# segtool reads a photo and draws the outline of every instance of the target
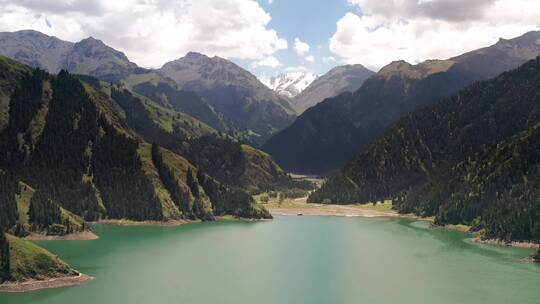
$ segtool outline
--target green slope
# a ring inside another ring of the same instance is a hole
[[[174,124],[189,116],[162,107],[139,95],[87,79],[88,83],[63,71],[55,76],[36,70],[20,81],[12,96],[9,112],[9,125],[0,135],[0,166],[10,173],[2,178],[9,187],[2,187],[8,203],[0,205],[5,211],[0,219],[6,228],[21,234],[25,231],[52,234],[65,234],[87,229],[83,220],[114,219],[149,220],[168,220],[184,218],[211,220],[214,215],[232,215],[254,217],[269,217],[268,213],[255,205],[251,197],[241,190],[233,190],[199,171],[193,166],[189,190],[179,199],[170,194],[174,189],[169,187],[152,153],[151,145],[143,138],[162,140],[159,136],[169,134],[173,141],[204,135],[195,131],[207,130],[210,134],[212,129],[200,122],[188,133]],[[190,203],[190,195],[196,198],[195,211],[181,208],[185,202]],[[132,113],[121,112],[117,103],[121,98],[127,110],[138,108],[140,112]],[[17,195],[17,184],[20,180],[34,190],[32,196],[29,189],[22,189]],[[139,115],[144,115],[142,119],[148,125],[140,125],[139,131],[133,123]],[[176,168],[170,167],[169,171],[176,172]],[[169,117],[160,121],[160,116]]]
[[[66,276],[77,276],[79,273],[66,264],[60,259],[46,250],[36,245],[7,234],[6,237],[9,244],[9,270],[10,281],[21,282],[30,279],[44,280],[45,279]]]
[[[401,61],[393,62],[365,81],[361,88],[352,94],[347,93],[328,99],[304,112],[292,125],[270,138],[263,147],[281,166],[290,171],[302,173],[325,174],[337,170],[356,154],[383,135],[386,129],[390,127],[403,116],[419,108],[435,104],[439,99],[457,94],[460,89],[476,81],[489,79],[503,72],[515,68],[540,54],[540,32],[530,32],[520,37],[509,40],[501,40],[497,44],[446,60],[430,60],[414,65]]]
[[[435,215],[437,223],[464,223],[474,225],[476,229],[483,229],[486,236],[516,240],[538,240],[540,229],[540,198],[538,178],[538,124],[540,120],[540,57],[510,72],[505,73],[490,81],[476,83],[461,91],[459,95],[440,101],[436,106],[418,111],[402,119],[381,138],[358,155],[341,170],[327,181],[324,186],[310,197],[309,202],[359,203],[393,198],[395,208],[402,212],[412,212],[426,216]]]

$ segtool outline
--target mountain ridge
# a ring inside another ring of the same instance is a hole
[[[27,30],[15,32],[0,32],[0,54],[13,58],[31,66],[44,69],[54,74],[64,69],[76,74],[89,75],[119,85],[123,84],[131,86],[130,82],[136,80],[137,84],[151,82],[157,86],[161,83],[169,84],[174,83],[177,90],[191,91],[203,98],[213,109],[206,109],[207,113],[216,111],[220,113],[199,116],[209,119],[207,123],[224,132],[256,145],[262,144],[270,135],[290,124],[296,116],[295,110],[288,99],[280,96],[265,86],[253,75],[230,61],[216,56],[211,58],[195,52],[189,52],[185,57],[166,63],[162,68],[153,70],[140,68],[123,53],[108,46],[100,40],[90,37],[75,43],[63,41],[55,37],[46,35],[36,31]],[[188,62],[190,69],[181,70],[171,68]],[[200,64],[199,68],[194,66]]]
[[[308,202],[364,203],[388,199],[393,199],[396,210],[406,213],[412,212],[424,216],[435,216],[436,224],[466,224],[481,232],[483,237],[500,239],[506,241],[540,241],[540,209],[538,203],[540,183],[538,179],[540,159],[537,152],[540,135],[540,56],[513,70],[502,74],[494,79],[474,83],[461,90],[458,95],[443,99],[433,106],[420,109],[402,118],[378,140],[356,156],[326,182],[321,189],[311,195]]]
[[[496,71],[501,73],[526,61],[521,54],[529,55],[535,53],[540,54],[540,32],[531,32],[522,36],[495,44],[489,47],[470,52],[447,60],[431,60],[415,65],[400,61],[393,62],[365,81],[360,89],[351,94],[343,94],[326,100],[307,110],[290,126],[272,137],[263,147],[285,169],[302,173],[312,173],[317,174],[326,173],[336,170],[354,155],[384,133],[384,130],[399,118],[419,107],[427,106],[444,97],[451,96],[467,85],[479,80],[488,79]],[[509,43],[516,47],[508,48]],[[515,52],[521,55],[514,58]]]

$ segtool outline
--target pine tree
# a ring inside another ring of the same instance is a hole
[[[10,276],[10,270],[9,249],[9,244],[5,235],[2,227],[0,227],[0,283],[9,280]]]

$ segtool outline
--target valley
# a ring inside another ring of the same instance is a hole
[[[354,303],[538,303],[540,272],[540,36],[539,26],[505,32],[504,38],[481,40],[487,42],[446,45],[432,37],[433,45],[407,46],[407,39],[427,39],[407,32],[391,43],[361,38],[377,34],[391,23],[370,27],[391,15],[376,18],[377,9],[348,14],[338,22],[335,37],[311,45],[296,36],[288,42],[266,28],[272,20],[258,1],[214,15],[227,6],[186,1],[186,6],[163,6],[154,22],[165,28],[188,15],[172,17],[179,10],[198,9],[189,19],[195,22],[207,14],[213,21],[205,27],[187,26],[165,47],[149,37],[126,46],[133,36],[116,34],[86,35],[88,24],[57,35],[52,30],[17,29],[0,32],[0,303],[7,303]],[[252,47],[237,34],[211,38],[214,44],[206,45],[204,35],[221,33],[221,27],[240,27],[258,21],[257,31],[241,32],[267,47]],[[67,2],[50,10],[86,15],[77,2]],[[406,5],[422,6],[422,15],[441,8],[441,0]],[[438,16],[449,24],[461,18],[469,22],[483,14]],[[139,36],[156,30],[145,23],[133,24]],[[226,22],[230,14],[249,14],[249,21]],[[47,29],[60,21],[34,14]],[[132,5],[141,12],[158,3]],[[8,9],[27,9],[30,4],[10,4]],[[350,0],[346,9],[369,5]],[[400,28],[411,26],[400,19]]]

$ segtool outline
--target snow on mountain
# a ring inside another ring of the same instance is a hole
[[[263,80],[263,83],[267,85],[271,89],[282,95],[292,98],[298,95],[314,81],[318,76],[312,73],[303,71],[294,71],[292,72],[280,73],[274,76],[269,79]]]

